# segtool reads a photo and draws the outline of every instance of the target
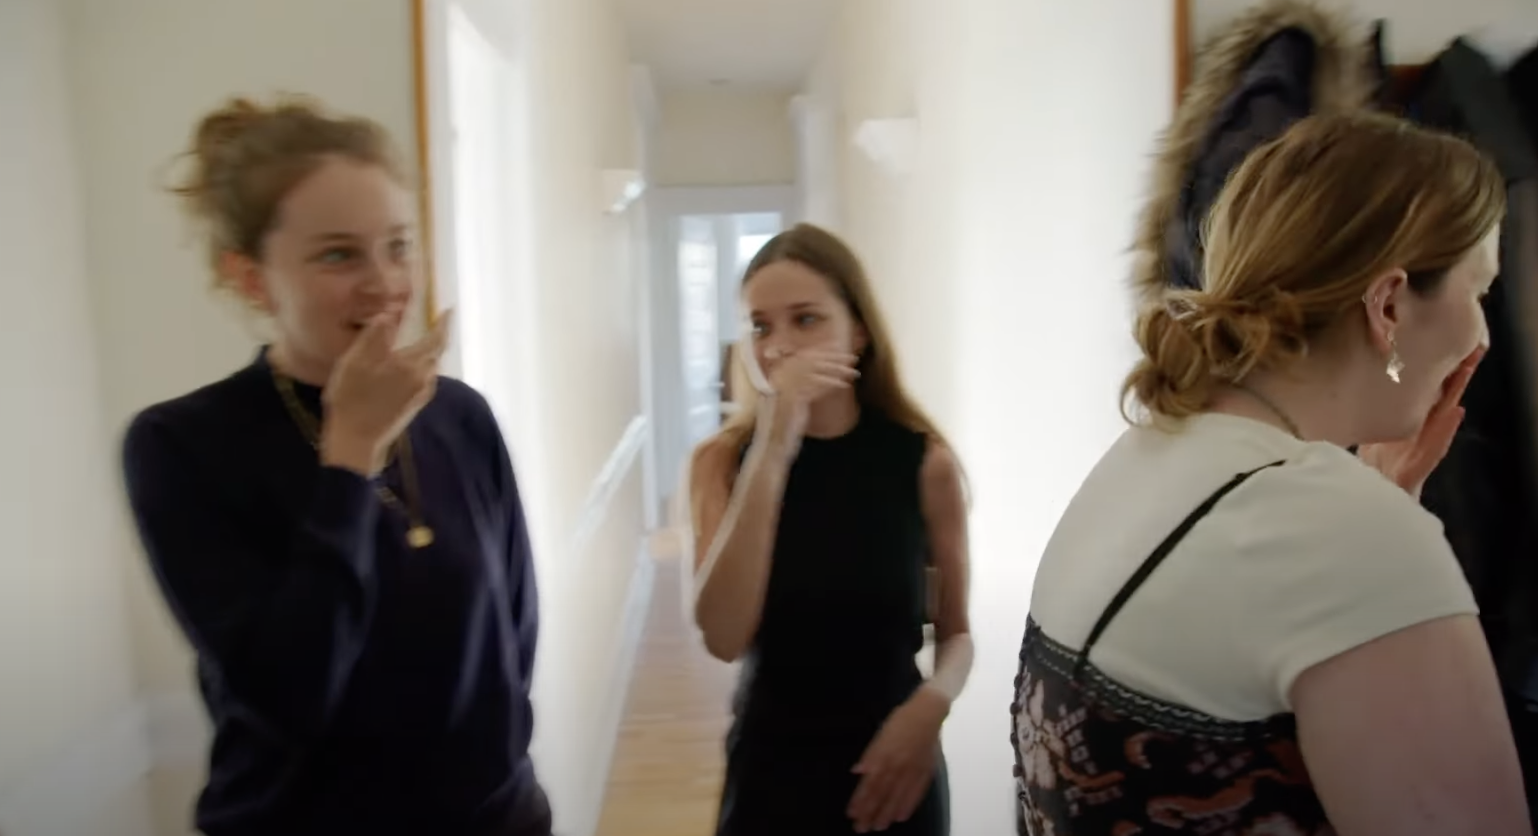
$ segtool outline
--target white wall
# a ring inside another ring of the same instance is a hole
[[[705,88],[664,90],[660,102],[661,118],[651,166],[654,186],[736,186],[787,184],[796,181],[797,158],[790,109],[791,95],[786,92]]]
[[[63,19],[52,0],[8,0],[0,5],[0,144],[0,247],[6,254],[0,314],[0,364],[8,391],[0,418],[0,453],[6,484],[0,491],[0,529],[6,536],[0,560],[0,830],[13,836],[103,836],[150,832],[148,796],[134,781],[143,759],[143,732],[132,711],[134,686],[121,557],[126,528],[116,500],[117,460],[103,424],[96,347],[84,260],[79,175],[72,156],[77,134],[69,109]],[[88,748],[90,743],[119,743],[127,770],[96,770]],[[92,809],[59,792],[71,782],[94,785],[117,809]]]
[[[1350,10],[1364,25],[1380,18],[1387,20],[1389,60],[1394,63],[1416,64],[1430,60],[1454,37],[1465,34],[1499,63],[1511,60],[1538,42],[1538,5],[1530,0],[1462,0],[1455,2],[1440,0],[1323,0],[1322,5]],[[1253,0],[1192,0],[1193,43],[1199,45],[1204,37],[1253,4]]]
[[[841,209],[840,226],[867,259],[914,389],[954,437],[974,488],[972,623],[979,651],[972,682],[946,727],[956,833],[1008,833],[1013,821],[1010,750],[1003,725],[1036,561],[1063,506],[1092,462],[1122,428],[1116,407],[1117,384],[1132,359],[1125,256],[1154,134],[1169,118],[1172,93],[1172,32],[1168,4],[1137,0],[1090,0],[1074,4],[1033,4],[1002,0],[848,0],[840,30],[806,92],[814,103],[831,102],[842,131],[834,154],[841,169],[837,194],[816,197]],[[849,145],[850,132],[867,118],[918,118],[921,141],[911,175],[884,174]]]
[[[542,633],[535,675],[535,762],[556,809],[557,826],[563,833],[588,834],[595,828],[628,682],[630,660],[649,592],[649,564],[639,561],[643,520],[642,453],[648,431],[641,401],[641,326],[644,314],[644,254],[635,251],[646,231],[638,204],[622,215],[607,214],[600,201],[602,170],[642,168],[641,136],[632,100],[632,73],[618,20],[606,0],[514,4],[467,0],[461,6],[510,64],[516,91],[508,97],[509,119],[523,135],[507,145],[504,188],[514,200],[492,225],[505,225],[511,250],[504,272],[484,297],[494,309],[471,312],[494,333],[499,322],[504,333],[487,344],[517,359],[492,358],[484,384],[514,433],[514,457],[528,505],[542,596]],[[445,98],[433,114],[436,201],[451,197]],[[452,254],[440,248],[439,266],[446,300],[477,276],[460,276],[444,263]],[[429,7],[435,17],[447,15],[448,2],[434,0]],[[438,55],[431,73],[442,71],[446,56]]]

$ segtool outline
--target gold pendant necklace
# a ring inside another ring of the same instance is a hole
[[[376,494],[382,502],[406,518],[408,525],[406,536],[407,543],[414,549],[422,549],[432,544],[436,538],[433,531],[422,519],[417,475],[408,432],[403,431],[400,437],[392,446],[386,468],[393,462],[399,462],[406,499],[405,503],[386,485],[379,481],[373,482]],[[291,418],[312,449],[319,450],[319,422],[300,402],[291,379],[272,368],[272,373],[275,385]]]

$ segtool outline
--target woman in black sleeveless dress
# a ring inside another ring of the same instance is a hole
[[[939,728],[971,669],[972,651],[967,617],[965,503],[959,466],[938,432],[903,392],[885,331],[858,260],[842,242],[816,226],[800,225],[770,241],[747,268],[742,296],[752,318],[753,350],[742,354],[741,411],[696,453],[690,473],[697,583],[696,618],[711,654],[741,664],[717,834],[721,836],[818,836],[880,831],[899,836],[945,836],[949,831],[948,792]],[[934,568],[935,671],[926,682],[916,663],[930,602],[927,574]]]

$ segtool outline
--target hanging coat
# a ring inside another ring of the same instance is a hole
[[[1538,45],[1512,64],[1506,75],[1507,90],[1512,100],[1522,115],[1530,136],[1538,140]]]
[[[1151,191],[1135,230],[1133,283],[1139,302],[1155,301],[1165,287],[1194,288],[1201,286],[1201,225],[1230,172],[1255,148],[1279,136],[1294,122],[1313,113],[1341,112],[1370,106],[1384,82],[1368,38],[1359,36],[1349,19],[1303,0],[1269,0],[1249,9],[1198,51],[1193,77],[1156,152]]]
[[[1538,149],[1504,80],[1485,55],[1463,39],[1457,39],[1428,66],[1420,84],[1407,103],[1406,114],[1420,123],[1466,137],[1493,158],[1507,182],[1508,212],[1502,230],[1500,276],[1484,303],[1492,346],[1464,397],[1467,415],[1454,447],[1426,486],[1424,504],[1443,519],[1449,537],[1482,606],[1482,619],[1503,679],[1522,701],[1538,705],[1538,510],[1538,320]]]

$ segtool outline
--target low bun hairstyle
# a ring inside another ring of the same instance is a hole
[[[1139,313],[1133,333],[1143,355],[1124,383],[1122,409],[1129,421],[1180,419],[1206,410],[1222,387],[1242,381],[1254,371],[1285,368],[1306,354],[1312,343],[1358,309],[1371,281],[1392,269],[1404,269],[1414,293],[1435,293],[1448,271],[1500,223],[1505,211],[1505,184],[1494,164],[1467,142],[1383,114],[1359,113],[1314,116],[1300,121],[1279,138],[1255,150],[1233,174],[1215,202],[1205,228],[1205,288],[1197,291],[1169,291]]]
[[[1296,298],[1277,290],[1252,301],[1215,298],[1201,291],[1181,291],[1168,293],[1164,304],[1149,310],[1137,320],[1135,337],[1145,356],[1128,382],[1129,394],[1152,413],[1172,417],[1191,415],[1205,408],[1218,386],[1237,382],[1256,369],[1282,365],[1301,356],[1306,351],[1308,327]]]
[[[186,212],[207,233],[209,262],[217,277],[222,256],[231,252],[260,260],[263,241],[275,224],[283,198],[330,157],[341,157],[365,164],[380,166],[399,179],[404,179],[399,159],[388,134],[377,123],[363,118],[331,115],[318,103],[304,97],[284,96],[267,106],[239,96],[204,116],[195,127],[189,148],[181,155],[182,171],[169,190],[180,199]]]

